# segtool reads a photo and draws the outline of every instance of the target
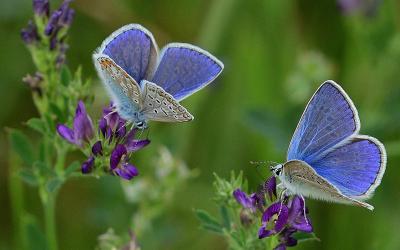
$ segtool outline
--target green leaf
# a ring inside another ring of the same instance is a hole
[[[56,116],[58,121],[64,122],[66,119],[65,120],[65,115],[64,113],[58,105],[52,102],[50,102],[49,105],[49,107],[52,113]]]
[[[50,114],[49,113],[45,113],[47,114],[44,114],[44,117],[46,121],[48,128],[51,132],[55,131],[55,123]]]
[[[63,65],[62,69],[61,70],[61,81],[62,85],[67,86],[68,86],[70,82],[72,77],[71,73],[69,69],[66,65]]]
[[[37,178],[31,170],[27,169],[21,169],[18,173],[18,175],[22,180],[28,184],[33,186],[37,186],[38,184],[38,180]]]
[[[12,148],[27,165],[31,165],[33,161],[34,157],[32,145],[28,139],[28,137],[21,132],[17,130],[10,130],[9,134],[9,138],[11,145]]]
[[[201,225],[201,227],[202,229],[216,233],[222,234],[223,232],[222,228],[217,226],[207,225]]]
[[[51,193],[55,191],[59,188],[60,188],[64,181],[62,179],[58,178],[54,178],[50,180],[49,180],[46,185],[47,190]]]
[[[315,233],[296,232],[294,235],[294,238],[298,240],[299,242],[310,241],[320,241],[320,240],[315,234]]]
[[[36,170],[38,170],[41,176],[54,176],[55,174],[53,170],[45,163],[41,161],[35,161],[33,164],[33,168]]]
[[[200,209],[196,209],[195,212],[196,215],[198,219],[202,222],[203,226],[210,226],[217,227],[221,228],[221,226],[217,219],[212,216],[206,211]]]
[[[78,161],[75,161],[72,163],[65,169],[64,174],[67,177],[69,177],[71,174],[75,172],[79,169],[80,169],[81,165]]]
[[[42,134],[45,134],[46,132],[46,126],[42,119],[36,118],[30,118],[26,123],[27,126],[36,131]]]
[[[225,207],[227,206],[221,206],[220,208],[220,212],[223,222],[223,226],[228,229],[230,229],[230,226],[231,224],[227,208]]]

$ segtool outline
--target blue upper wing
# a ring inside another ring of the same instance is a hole
[[[193,93],[204,87],[216,78],[221,72],[223,68],[223,64],[217,59],[206,51],[192,45],[180,43],[174,43],[166,46],[161,54],[157,68],[152,80],[155,83],[161,87],[170,94],[178,101],[182,100]]]
[[[321,158],[309,163],[316,171],[319,174],[340,190],[343,194],[356,199],[364,199],[368,198],[380,183],[386,167],[386,154],[385,149],[381,143],[376,139],[371,137],[358,135],[358,136],[353,137],[345,144],[336,148]]]
[[[358,133],[360,126],[358,115],[353,103],[341,87],[332,81],[325,81],[315,93],[308,104],[303,114],[292,138],[288,151],[287,160],[302,160],[309,163],[327,151],[331,150],[335,146],[352,135]]]
[[[158,48],[152,35],[148,30],[141,26],[136,24],[130,24],[125,26],[124,26],[113,33],[103,42],[97,53],[104,54],[108,56],[131,76],[140,84],[141,80],[151,76],[154,72],[155,65],[157,61]]]

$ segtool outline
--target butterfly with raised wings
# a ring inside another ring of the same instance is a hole
[[[211,83],[223,70],[223,63],[206,51],[193,45],[182,43],[172,43],[165,46],[159,54],[158,47],[152,34],[145,28],[137,24],[130,24],[120,28],[109,36],[96,51],[93,55],[94,63],[100,77],[112,99],[120,116],[138,128],[147,128],[149,120],[164,122],[184,122],[193,120],[193,117],[179,102]]]
[[[385,147],[375,138],[364,135],[359,135],[360,123],[357,110],[346,92],[336,83],[332,81],[326,81],[317,90],[309,102],[302,116],[291,140],[287,154],[287,163],[270,166],[273,173],[278,177],[285,192],[302,196],[333,202],[356,205],[373,210],[373,206],[363,201],[369,198],[380,184],[385,171],[387,161]]]

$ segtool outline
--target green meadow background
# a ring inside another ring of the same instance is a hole
[[[114,30],[127,23],[139,23],[152,31],[160,47],[174,41],[196,44],[209,51],[224,62],[225,69],[215,83],[182,102],[195,117],[193,122],[182,124],[151,124],[150,135],[152,142],[149,147],[135,154],[134,161],[143,175],[150,174],[148,170],[160,145],[165,145],[177,159],[185,161],[188,167],[198,171],[198,175],[180,187],[165,211],[155,220],[151,230],[138,239],[143,249],[227,249],[226,245],[220,236],[201,230],[192,209],[199,208],[217,212],[212,200],[214,173],[227,178],[231,171],[243,171],[253,190],[269,175],[267,168],[251,165],[248,161],[263,160],[284,162],[288,144],[306,103],[318,86],[326,79],[335,80],[346,90],[358,109],[362,125],[361,133],[375,136],[385,144],[388,154],[388,165],[381,184],[370,202],[376,209],[372,212],[361,208],[307,200],[315,232],[322,242],[306,242],[296,249],[400,249],[399,225],[400,217],[400,2],[395,0],[377,1],[361,1],[365,6],[353,12],[342,12],[334,0],[315,1],[311,0],[190,0],[151,1],[147,0],[75,0],[72,5],[76,13],[69,37],[68,64],[73,71],[82,64],[84,77],[93,79],[93,90],[96,95],[96,105],[88,108],[95,119],[100,115],[101,109],[109,100],[96,76],[91,57],[93,50]],[[31,0],[1,0],[0,8],[0,173],[0,249],[12,249],[17,234],[12,226],[9,186],[9,148],[6,133],[6,127],[24,128],[23,122],[36,115],[29,89],[21,82],[22,76],[35,71],[28,51],[20,39],[20,29],[24,27],[32,14]],[[131,225],[131,219],[137,208],[126,201],[118,178],[105,177],[98,179],[92,178],[72,179],[60,191],[57,202],[57,232],[60,249],[93,249],[97,244],[97,237],[111,227],[119,234],[126,234]],[[24,208],[28,213],[42,218],[42,209],[35,187],[24,185]],[[59,2],[50,1],[54,8]]]

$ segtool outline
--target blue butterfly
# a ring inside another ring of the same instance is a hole
[[[172,43],[165,46],[159,56],[158,47],[151,33],[143,27],[137,24],[129,24],[112,33],[93,54],[93,60],[99,75],[114,103],[117,111],[121,117],[131,122],[138,128],[146,128],[149,120],[165,122],[178,122],[191,121],[193,117],[179,102],[211,83],[222,71],[224,66],[219,60],[203,49],[189,44],[181,43]]]
[[[332,81],[326,81],[317,90],[309,102],[293,135],[287,154],[287,163],[271,166],[271,170],[280,180],[284,190],[291,194],[295,194],[307,197],[340,203],[357,205],[373,210],[373,206],[363,201],[371,197],[373,193],[380,183],[385,171],[387,161],[385,147],[376,139],[372,137],[358,134],[360,129],[360,123],[357,110],[349,97],[339,85]]]

